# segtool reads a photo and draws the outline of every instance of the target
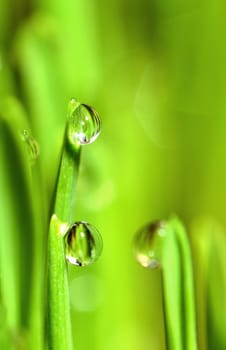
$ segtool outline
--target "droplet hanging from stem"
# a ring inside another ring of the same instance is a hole
[[[165,221],[158,221],[148,224],[143,227],[135,234],[134,241],[134,246],[135,256],[139,264],[146,268],[155,269],[161,266],[161,272],[163,292],[163,305],[165,317],[166,337],[167,349],[172,350],[179,350],[183,349],[190,350],[197,350],[196,315],[195,307],[194,286],[192,256],[189,241],[186,231],[183,225],[177,217],[172,217]]]
[[[99,116],[97,112],[91,106],[81,103],[77,101],[73,98],[69,103],[68,118],[68,128],[67,133],[69,141],[73,145],[78,145],[78,144],[82,145],[89,144],[95,141],[99,134],[101,130],[101,121]]]
[[[68,262],[74,265],[81,266],[85,266],[89,265],[93,263],[98,259],[101,254],[103,245],[101,236],[97,229],[92,225],[86,222],[81,221],[79,222],[75,222],[69,229],[65,237],[66,251],[66,258]]]
[[[134,251],[136,259],[141,266],[152,269],[156,269],[160,267],[161,263],[160,262],[159,250],[160,248],[161,242],[164,238],[166,233],[165,230],[165,221],[155,221],[157,222],[147,224],[147,225],[142,227],[136,234],[134,238]]]

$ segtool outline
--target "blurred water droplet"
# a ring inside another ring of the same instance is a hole
[[[134,238],[134,250],[136,259],[141,266],[152,269],[156,269],[160,267],[160,260],[158,255],[159,251],[159,246],[161,245],[161,241],[164,237],[166,233],[165,228],[165,221],[156,221],[156,222],[148,224],[140,229],[136,234]]]
[[[76,145],[80,144],[84,145],[85,144],[89,144],[96,140],[101,130],[101,121],[99,116],[97,112],[91,107],[85,104],[82,104],[74,99],[71,100],[69,104],[68,121],[68,137],[71,143]]]
[[[73,224],[68,231],[65,237],[66,249],[66,258],[68,262],[74,265],[81,266],[85,266],[89,265],[93,263],[98,259],[101,254],[103,245],[101,236],[97,229],[92,225],[85,222],[81,221]]]
[[[27,147],[31,164],[33,165],[37,159],[40,153],[39,149],[39,145],[37,141],[33,138],[27,130],[23,130],[22,135],[22,139],[27,145]]]

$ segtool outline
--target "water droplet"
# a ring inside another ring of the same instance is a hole
[[[33,165],[38,157],[40,153],[39,149],[39,145],[37,141],[33,138],[27,130],[23,130],[21,136],[22,136],[22,140],[27,144],[27,147],[31,164]]]
[[[97,229],[92,225],[86,222],[81,221],[79,222],[75,222],[70,228],[67,233],[65,237],[66,247],[66,258],[69,263],[79,266],[85,266],[89,265],[93,263],[98,259],[101,254],[103,245],[101,236]]]
[[[136,259],[141,266],[152,269],[156,269],[160,267],[160,260],[159,255],[161,242],[164,238],[166,234],[165,225],[167,224],[163,221],[155,221],[157,222],[150,223],[140,229],[136,234],[134,238],[134,250]]]
[[[81,103],[72,98],[69,104],[68,119],[68,137],[70,142],[74,145],[85,144],[89,144],[96,140],[101,130],[101,122],[100,118],[98,114],[92,107]]]

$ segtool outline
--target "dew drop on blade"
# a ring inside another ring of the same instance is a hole
[[[27,130],[23,130],[21,134],[22,140],[27,144],[27,148],[29,156],[30,161],[32,165],[34,164],[38,157],[40,153],[39,146],[38,142],[37,142]]]
[[[68,136],[69,140],[73,145],[77,145],[81,144],[82,145],[89,144],[95,141],[99,134],[101,130],[101,122],[100,118],[98,114],[92,107],[85,104],[80,103],[72,98],[69,104],[68,119]]]
[[[161,245],[161,241],[164,237],[166,233],[165,228],[165,221],[155,221],[157,222],[150,223],[140,229],[135,235],[133,243],[135,256],[138,263],[142,266],[147,268],[154,269],[160,268],[161,265],[159,255],[159,246]]]
[[[68,262],[74,265],[81,266],[85,266],[89,265],[93,263],[98,259],[101,254],[103,245],[101,236],[97,229],[92,225],[86,222],[81,221],[73,223],[66,234],[65,238],[65,242],[66,258]]]

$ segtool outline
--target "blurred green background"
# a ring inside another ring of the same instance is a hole
[[[48,212],[57,171],[65,124],[68,100],[72,97],[95,107],[102,117],[102,132],[97,142],[82,149],[82,154],[75,219],[88,221],[98,227],[103,237],[104,247],[102,256],[95,265],[82,269],[69,267],[74,342],[76,350],[134,350],[165,349],[160,278],[159,272],[144,270],[135,262],[131,245],[132,237],[139,227],[151,220],[164,218],[176,211],[190,228],[194,220],[201,217],[212,217],[224,227],[226,223],[225,209],[226,187],[226,140],[225,136],[226,88],[226,3],[222,0],[190,1],[166,0],[116,0],[111,2],[92,0],[0,0],[0,96],[15,95],[21,102],[27,111],[33,134],[40,146],[39,166],[43,185],[41,195],[43,204]]]

